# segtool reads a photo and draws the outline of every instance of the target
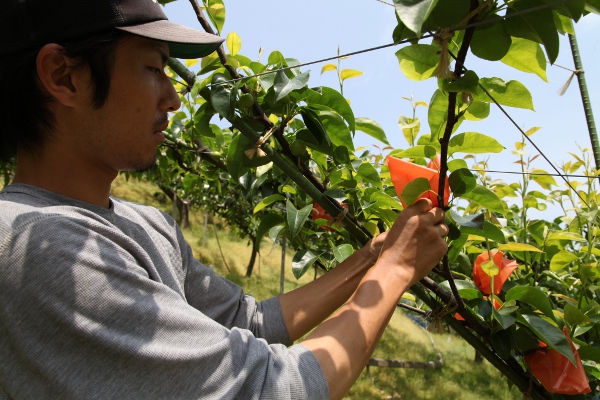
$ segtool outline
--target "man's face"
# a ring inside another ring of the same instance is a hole
[[[113,169],[117,171],[146,169],[153,165],[157,147],[164,139],[162,132],[167,128],[168,120],[167,113],[176,110],[180,107],[180,100],[164,70],[168,56],[168,44],[132,35],[118,43],[114,53],[115,61],[107,100],[101,109],[94,109],[90,103],[89,107],[84,107],[78,115],[78,124],[82,129],[79,148],[83,150],[83,156],[96,167]]]

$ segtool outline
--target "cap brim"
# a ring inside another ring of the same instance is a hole
[[[160,20],[133,26],[117,27],[117,29],[148,38],[166,42],[169,44],[170,56],[176,58],[187,59],[200,58],[210,54],[217,49],[224,39],[218,36],[214,35],[181,25],[165,20]]]

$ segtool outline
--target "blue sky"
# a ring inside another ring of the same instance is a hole
[[[391,43],[392,32],[396,24],[393,7],[374,0],[353,0],[344,2],[329,0],[294,2],[283,0],[254,0],[250,1],[226,1],[226,19],[222,37],[234,30],[242,39],[242,54],[256,60],[261,47],[264,61],[272,50],[280,50],[285,57],[292,57],[304,62],[335,56],[340,46],[342,54]],[[543,127],[532,138],[545,154],[558,165],[571,159],[567,152],[579,153],[577,145],[589,148],[590,142],[576,79],[564,96],[558,96],[558,91],[570,75],[569,71],[553,66],[547,67],[548,83],[533,75],[517,71],[498,62],[490,63],[469,54],[466,61],[466,67],[475,71],[481,77],[497,76],[505,80],[516,79],[525,84],[532,93],[536,112],[514,109],[507,109],[519,125],[526,130],[535,126]],[[412,110],[410,104],[401,98],[412,96],[428,103],[437,85],[434,79],[423,82],[412,82],[401,74],[395,53],[400,45],[355,56],[342,61],[342,68],[351,68],[363,71],[365,75],[345,81],[344,94],[350,101],[356,116],[373,118],[384,128],[393,147],[406,148],[407,145],[397,124],[399,115],[411,116]],[[575,27],[597,126],[600,119],[600,37],[600,15],[587,15]],[[508,149],[490,158],[490,168],[517,171],[519,167],[511,162],[516,159],[510,152],[516,141],[520,141],[520,133],[500,112],[492,107],[491,117],[483,121],[463,125],[458,131],[477,131],[494,137]],[[200,28],[191,5],[185,0],[178,0],[164,8],[171,21]],[[337,78],[333,72],[319,74],[324,63],[303,68],[311,71],[310,86],[324,85],[339,89]],[[573,69],[573,62],[567,38],[561,37],[560,55],[555,64]],[[377,142],[366,135],[358,135],[358,145],[369,145]],[[425,123],[427,118],[426,108],[419,107],[417,116]],[[539,157],[534,166],[550,171],[550,167]],[[499,176],[509,182],[514,182],[516,176]],[[426,124],[421,131],[429,132]]]

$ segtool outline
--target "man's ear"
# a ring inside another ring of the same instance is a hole
[[[64,49],[60,45],[51,43],[44,46],[40,50],[36,59],[36,67],[38,76],[41,83],[47,92],[60,103],[68,107],[72,107],[81,102],[81,96],[86,94],[81,92],[82,86],[81,76],[83,71],[77,68],[73,68],[74,62],[65,55]]]

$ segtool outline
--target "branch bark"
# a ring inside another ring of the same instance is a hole
[[[448,98],[447,121],[443,137],[439,139],[441,148],[440,155],[440,174],[438,190],[438,198],[439,204],[443,204],[446,175],[448,171],[447,162],[449,141],[455,126],[458,121],[456,110],[458,92],[449,92]],[[465,320],[468,326],[473,326],[480,324],[467,309],[458,291],[450,270],[448,257],[446,254],[442,260],[443,270],[448,280],[459,313]],[[455,61],[455,67],[453,73],[453,79],[458,79],[463,75],[464,62],[476,27],[471,27],[466,29],[462,42]],[[478,0],[470,0],[470,12],[474,12],[479,6]],[[475,13],[467,23],[471,24],[478,18]],[[489,341],[489,335],[484,337]]]

